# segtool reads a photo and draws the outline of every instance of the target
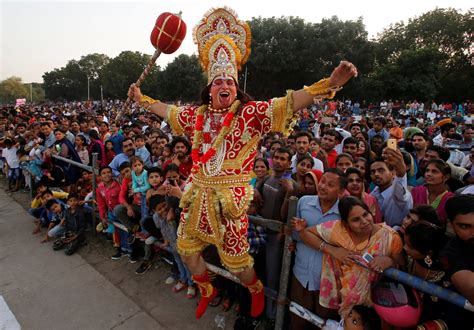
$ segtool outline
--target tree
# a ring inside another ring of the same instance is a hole
[[[408,24],[398,23],[390,26],[379,35],[376,45],[377,64],[381,66],[397,63],[398,59],[407,50],[413,51],[423,49],[437,50],[442,55],[442,61],[437,67],[439,79],[435,96],[439,101],[472,99],[474,95],[474,83],[472,78],[474,74],[473,62],[474,46],[474,25],[473,10],[463,13],[450,9],[436,9],[420,16],[409,20]],[[384,69],[379,67],[379,71]],[[419,94],[418,98],[423,96]],[[430,62],[425,65],[434,63]]]
[[[109,63],[110,59],[107,55],[95,53],[80,57],[78,64],[83,72],[85,72],[87,78],[89,78],[89,87],[90,95],[91,99],[100,99],[100,87],[102,84],[102,71],[105,66]]]
[[[46,72],[43,76],[46,98],[50,100],[82,100],[87,98],[87,76],[85,71],[83,71],[77,60],[70,60],[64,68],[56,69],[50,72]]]
[[[0,103],[14,103],[16,99],[21,98],[27,98],[29,94],[28,89],[22,84],[22,79],[18,77],[13,76],[0,82]]]
[[[195,102],[200,100],[200,92],[206,85],[206,81],[196,55],[189,56],[182,54],[175,58],[172,62],[168,64],[164,70],[159,73],[157,78],[158,86],[158,94],[159,98],[165,101],[174,101]]]
[[[364,71],[371,69],[374,57],[372,44],[367,40],[367,34],[361,18],[356,21],[342,21],[335,17],[325,19],[320,23],[307,23],[298,17],[264,18],[254,18],[249,22],[252,32],[252,54],[247,65],[248,73],[247,81],[248,89],[256,98],[263,99],[284,94],[286,88],[300,89],[304,84],[310,84],[321,78],[329,75],[334,67],[342,60],[346,59],[351,61]],[[241,77],[240,81],[242,86],[244,77]]]
[[[103,67],[101,80],[103,85],[104,97],[120,98],[121,99],[126,98],[128,89],[131,84],[136,81],[146,66],[151,56],[138,52],[124,51],[116,57],[112,59]],[[152,95],[156,95],[156,90],[152,87],[157,84],[151,78],[155,77],[160,68],[154,66],[149,74],[150,77],[145,80],[142,86],[143,93],[148,93]]]
[[[428,101],[433,99],[437,95],[440,84],[440,72],[446,55],[435,49],[419,49],[417,50],[402,50],[394,62],[378,66],[372,74],[364,82],[363,89],[367,91],[366,95],[369,100],[395,99],[416,100]]]

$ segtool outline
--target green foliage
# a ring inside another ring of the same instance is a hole
[[[473,68],[474,22],[472,10],[464,14],[452,9],[435,9],[409,21],[406,25],[402,23],[391,25],[380,34],[376,44],[377,66],[373,78],[382,80],[368,82],[371,86],[380,85],[385,86],[399,98],[412,99],[422,99],[428,97],[435,97],[438,101],[471,99],[474,95],[473,77],[474,73]],[[402,75],[396,79],[392,77],[390,82],[396,85],[388,85],[387,74],[393,70]],[[409,70],[416,67],[419,71]],[[427,60],[426,64],[419,61]],[[378,91],[384,93],[383,88]]]
[[[56,69],[50,72],[46,72],[43,76],[46,98],[50,100],[78,100],[87,98],[87,76],[77,61],[71,59],[66,66],[60,69]]]
[[[159,73],[158,80],[158,96],[161,100],[174,102],[180,100],[186,102],[199,102],[202,89],[206,86],[206,81],[196,55],[189,56],[183,54],[175,58],[173,62],[169,63],[165,69]]]
[[[332,70],[341,60],[346,59],[352,61],[363,70],[369,70],[374,56],[371,43],[367,39],[367,34],[361,18],[357,21],[342,21],[335,17],[323,20],[320,24],[308,23],[298,17],[264,18],[252,18],[249,23],[252,30],[252,54],[248,63],[247,89],[257,98],[269,98],[273,96],[284,94],[287,88],[296,89],[313,82],[320,77],[328,76]],[[244,77],[239,80],[242,86]]]
[[[239,77],[240,86],[243,90],[245,78],[244,73],[247,68],[247,91],[257,99],[266,99],[284,94],[286,89],[298,89],[329,75],[342,59],[354,62],[359,71],[359,78],[352,80],[337,96],[360,100],[375,101],[385,98],[428,101],[432,99],[440,101],[474,99],[474,48],[474,22],[472,10],[464,14],[453,9],[435,9],[405,23],[400,22],[390,26],[381,33],[376,40],[369,40],[362,18],[352,21],[342,21],[335,16],[316,23],[309,23],[298,17],[262,18],[253,18],[249,23],[252,30],[252,52]],[[135,82],[148,63],[150,56],[139,52],[125,51],[113,59],[101,54],[91,54],[81,57],[80,61],[70,60],[65,67],[48,72],[43,75],[46,98],[52,100],[83,100],[87,98],[87,78],[92,99],[100,99],[100,89],[102,85],[104,97],[124,99],[131,83]],[[179,55],[163,69],[154,66],[141,87],[143,93],[167,101],[200,101],[200,92],[206,83],[196,56]]]
[[[21,98],[28,98],[29,94],[29,89],[27,89],[23,83],[21,78],[13,76],[4,80],[0,82],[0,103],[14,103],[16,99]]]
[[[102,80],[104,92],[104,97],[120,98],[121,99],[126,98],[128,89],[131,84],[136,81],[146,66],[151,56],[138,52],[124,51],[105,65],[102,71]],[[151,77],[146,79],[142,87],[144,92],[150,91],[153,85]],[[154,75],[158,69],[155,65],[150,73],[150,77]]]

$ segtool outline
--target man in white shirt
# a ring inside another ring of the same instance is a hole
[[[296,167],[298,158],[309,153],[310,143],[312,138],[309,132],[302,131],[297,133],[295,141],[297,153],[293,156],[291,160],[292,164],[292,172],[295,173],[296,171]],[[322,161],[315,157],[313,157],[314,163],[313,169],[317,169],[324,172],[324,167]]]
[[[448,136],[449,136],[455,133],[455,128],[456,128],[455,124],[451,123],[449,123],[442,125],[440,130],[441,130],[440,134],[433,138],[433,143],[434,145],[443,146],[446,144]]]
[[[14,192],[18,191],[20,186],[20,179],[21,173],[19,165],[19,159],[17,155],[17,149],[14,145],[13,141],[8,138],[4,140],[4,144],[5,148],[3,148],[2,153],[2,157],[5,158],[6,162],[8,166],[8,179],[9,187],[7,190]]]

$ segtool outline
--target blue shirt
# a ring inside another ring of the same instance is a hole
[[[148,168],[152,167],[152,164],[150,160],[150,153],[146,148],[144,145],[143,147],[136,149],[135,154],[137,156],[138,156],[143,160],[145,167],[149,167]]]
[[[402,177],[395,176],[392,185],[388,188],[381,192],[379,187],[376,187],[371,193],[377,200],[382,212],[384,221],[391,227],[402,224],[403,219],[408,213],[413,206],[413,201],[412,196],[407,187],[407,176],[406,174]]]
[[[375,129],[371,128],[367,133],[369,139],[369,143],[371,141],[374,136],[378,135],[382,137],[384,142],[388,140],[390,137],[390,135],[388,131],[384,128],[376,133]]]
[[[44,143],[44,148],[46,148],[46,149],[51,147],[55,144],[56,140],[55,136],[53,132],[51,132],[49,136],[45,138]]]
[[[134,193],[140,193],[143,195],[142,196],[146,195],[147,190],[151,187],[148,181],[148,174],[146,170],[143,170],[141,174],[137,175],[135,171],[132,171],[132,188]]]
[[[300,240],[298,233],[294,232],[292,237],[297,241],[296,248],[296,254],[295,263],[293,269],[293,273],[302,286],[311,291],[319,291],[322,266],[322,253],[308,246]],[[340,220],[338,205],[339,200],[336,201],[329,211],[323,214],[318,196],[304,196],[299,199],[297,209],[297,217],[305,219],[308,227],[310,227],[333,220]]]
[[[121,134],[114,134],[116,135],[112,135],[107,139],[113,142],[113,151],[117,154],[123,153],[122,152],[122,143],[124,139],[124,136]]]
[[[119,169],[120,165],[124,162],[128,162],[129,161],[129,157],[124,153],[120,153],[115,156],[109,165],[112,169],[113,175],[115,176],[119,176],[120,174]]]

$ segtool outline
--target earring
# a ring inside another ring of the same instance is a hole
[[[431,266],[433,262],[429,255],[427,255],[424,259],[425,264],[429,267],[431,267]]]
[[[212,107],[212,95],[213,94],[209,93],[209,106]]]

